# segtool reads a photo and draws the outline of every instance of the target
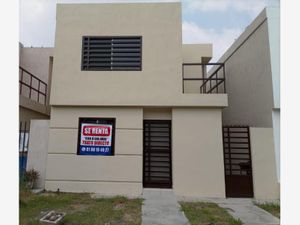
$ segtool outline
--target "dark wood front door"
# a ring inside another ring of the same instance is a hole
[[[144,141],[143,152],[143,187],[160,188],[172,188],[172,177],[171,144],[171,120],[145,120],[143,125],[144,129],[144,133],[143,137]]]
[[[251,156],[250,144],[249,127],[245,126],[224,126],[223,129],[224,160],[225,171],[226,197],[253,197],[252,167]]]

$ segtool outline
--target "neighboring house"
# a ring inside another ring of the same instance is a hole
[[[52,49],[35,60],[29,56],[34,63],[45,58],[45,73],[36,71],[31,67],[32,74],[43,74],[47,85],[47,96],[50,92],[51,121],[33,121],[31,128],[30,168],[36,168],[41,175],[38,187],[51,191],[80,192],[91,192],[105,194],[137,196],[141,194],[144,188],[172,188],[177,196],[203,197],[253,197],[257,199],[279,199],[279,185],[276,178],[274,145],[273,129],[275,137],[279,131],[277,112],[279,112],[279,88],[274,90],[274,85],[280,86],[278,68],[273,62],[278,56],[277,35],[274,23],[267,19],[271,11],[264,10],[245,31],[217,63],[210,63],[212,56],[212,44],[182,44],[181,3],[118,3],[114,4],[57,4],[55,45],[53,58]],[[47,98],[44,112],[49,112]],[[49,119],[49,115],[44,113],[45,119]],[[28,48],[27,57],[31,53]]]
[[[259,161],[265,161],[265,166],[264,170],[260,172],[260,176],[256,180],[254,176],[254,182],[259,182],[264,180],[264,184],[271,192],[277,190],[273,195],[277,195],[279,191],[280,165],[280,80],[280,34],[279,32],[280,16],[279,8],[270,7],[263,10],[224,54],[218,61],[225,64],[226,80],[226,88],[228,95],[228,107],[224,108],[222,115],[224,125],[241,125],[246,124],[250,126],[252,130],[253,138],[257,139],[262,147],[259,153],[252,154],[253,160]],[[253,170],[257,169],[255,162],[252,163]],[[278,190],[272,188],[276,183],[278,186]],[[256,142],[251,145],[257,146],[258,142]]]
[[[30,124],[32,119],[50,119],[49,95],[50,91],[49,84],[51,79],[49,76],[49,69],[51,67],[53,52],[53,48],[23,47],[22,43],[19,43],[19,125],[20,123],[19,132],[19,141],[20,163],[20,172],[26,169],[28,147],[29,143]]]

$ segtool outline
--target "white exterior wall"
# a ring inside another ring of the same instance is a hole
[[[272,75],[273,94],[274,108],[280,108],[280,12],[279,8],[268,8],[266,9],[268,28],[269,45],[270,53],[271,67]]]
[[[274,144],[275,150],[276,168],[278,182],[280,182],[280,109],[276,109],[278,110],[273,110],[272,114],[273,122],[273,128]]]
[[[250,127],[250,136],[251,148],[252,162],[253,180],[254,198],[260,200],[275,200],[280,198],[280,186],[277,180],[276,173],[276,167],[274,149],[274,141],[272,128],[264,128]]]
[[[27,162],[27,170],[33,169],[39,172],[40,176],[38,180],[35,188],[44,188],[45,186],[46,167],[47,157],[48,148],[49,126],[49,120],[31,120],[30,128],[29,147]]]
[[[268,18],[267,23],[268,21],[268,33],[269,39],[270,57],[271,63],[272,79],[274,108],[272,112],[273,128],[274,140],[275,150],[276,162],[277,178],[280,182],[280,12],[279,8],[267,8],[266,12]]]
[[[195,109],[187,108],[172,108],[172,141],[173,187],[175,194],[179,196],[190,197],[212,197],[225,198],[225,189],[224,168],[222,138],[222,132],[221,109],[209,109],[199,108]]]

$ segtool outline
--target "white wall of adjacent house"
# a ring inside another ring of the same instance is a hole
[[[275,150],[276,167],[277,179],[279,183],[280,181],[280,109],[274,109],[272,113],[273,125],[274,144]]]
[[[258,127],[250,127],[251,156],[252,158],[253,182],[254,198],[258,200],[274,200],[280,198],[280,185],[277,180],[276,173],[276,166],[274,152],[274,140],[272,128]]]
[[[36,183],[34,187],[35,188],[39,188],[44,189],[45,185],[46,166],[47,158],[48,147],[49,131],[49,120],[31,120],[30,130],[29,145],[29,149],[27,159],[27,170],[33,169],[39,172],[39,178]]]
[[[272,120],[273,128],[274,142],[276,161],[276,169],[278,182],[280,182],[280,12],[279,8],[275,7],[271,7],[266,10],[268,21],[268,30],[269,44],[270,54],[271,72],[272,76],[273,96],[274,107],[272,111]]]
[[[274,108],[280,108],[280,13],[279,8],[274,8],[270,7],[272,8],[267,8],[266,12],[268,17],[267,21],[268,25],[268,33],[269,41],[270,57],[271,64],[272,78],[273,90]]]

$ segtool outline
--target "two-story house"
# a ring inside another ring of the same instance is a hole
[[[190,45],[182,45],[181,3],[147,3],[139,4],[130,3],[126,4],[58,4],[53,69],[50,101],[51,109],[50,131],[45,186],[47,190],[56,190],[76,192],[99,192],[105,194],[140,195],[144,187],[173,188],[176,195],[225,197],[224,171],[222,139],[222,109],[227,106],[227,95],[224,89],[224,77],[206,78],[206,65],[212,57],[212,46],[208,44]]]
[[[30,167],[39,171],[41,175],[40,188],[53,191],[80,192],[120,195],[138,196],[143,193],[143,188],[172,188],[176,196],[205,197],[253,197],[259,199],[279,199],[279,187],[276,177],[274,143],[276,133],[271,126],[272,122],[271,115],[276,113],[276,105],[272,100],[270,92],[264,92],[267,96],[254,95],[262,91],[261,85],[271,90],[273,84],[264,82],[250,83],[254,80],[270,80],[270,65],[277,65],[269,62],[269,40],[265,31],[271,28],[264,12],[250,25],[217,63],[211,63],[213,45],[209,44],[182,44],[181,3],[116,3],[112,4],[57,4],[55,45],[48,69],[51,113],[50,121],[35,121],[31,136]],[[257,106],[265,104],[269,115],[261,114]],[[260,118],[269,124],[252,123],[252,118]],[[276,35],[275,31],[269,32],[271,39]],[[271,56],[277,56],[272,47]],[[243,80],[249,81],[250,89]],[[278,123],[274,119],[273,128]],[[264,102],[256,101],[260,97]]]

